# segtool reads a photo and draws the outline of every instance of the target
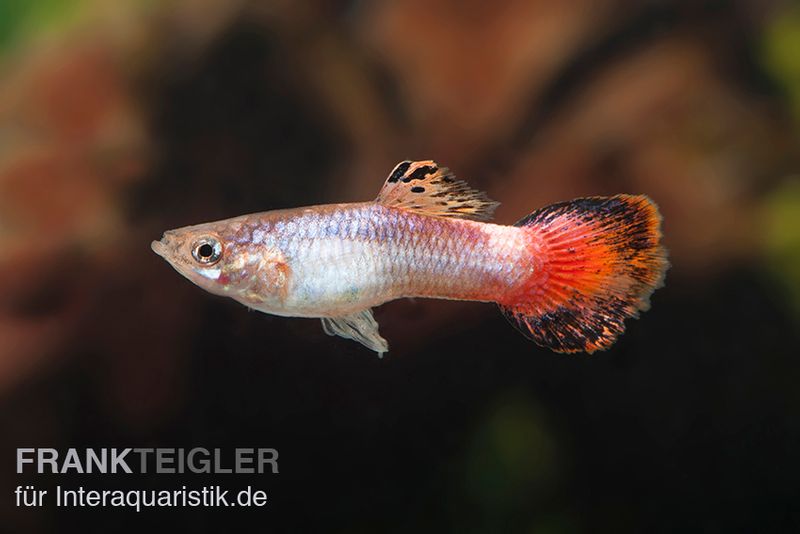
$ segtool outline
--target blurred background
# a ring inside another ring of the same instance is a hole
[[[398,533],[785,532],[800,528],[800,157],[800,4],[774,0],[703,1],[541,0],[261,1],[227,0],[1,0],[0,5],[0,483],[0,529],[9,532],[140,531],[147,525],[209,533],[253,525],[266,532]],[[269,317],[195,288],[152,252],[148,244],[170,228],[274,208],[372,199],[394,164],[403,159],[435,159],[502,203],[496,220],[507,225],[546,203],[594,194],[647,193],[661,206],[672,267],[652,306],[607,353],[564,357],[539,348],[511,328],[493,305],[418,300],[391,302],[375,311],[392,351],[382,360],[356,343],[324,335],[318,320]],[[16,476],[13,450],[28,447],[275,447],[280,453],[280,474],[256,476]],[[13,487],[31,483],[46,489],[56,484],[119,489],[252,484],[270,494],[267,508],[223,514],[215,509],[127,511],[15,508]]]

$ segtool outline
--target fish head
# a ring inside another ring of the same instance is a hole
[[[265,262],[272,256],[264,246],[256,246],[243,241],[237,231],[238,225],[225,221],[209,223],[166,231],[160,240],[152,242],[151,247],[154,252],[163,258],[182,275],[200,287],[211,293],[231,297],[246,303],[263,292],[263,283]]]

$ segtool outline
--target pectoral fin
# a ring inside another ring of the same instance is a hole
[[[379,326],[372,313],[371,309],[367,309],[360,312],[340,317],[322,318],[322,323],[325,333],[332,336],[337,335],[341,337],[359,342],[368,348],[378,353],[379,357],[382,357],[384,353],[388,351],[388,344],[386,340],[380,336],[378,330]]]

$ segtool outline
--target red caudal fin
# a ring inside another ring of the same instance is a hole
[[[609,348],[624,330],[624,321],[649,308],[649,298],[653,291],[662,285],[668,264],[666,251],[661,245],[660,216],[656,206],[647,196],[617,195],[612,197],[591,197],[555,204],[538,210],[516,224],[530,232],[530,253],[535,256],[534,264],[538,265],[521,288],[500,302],[501,309],[513,324],[525,335],[540,345],[558,352],[592,352]]]

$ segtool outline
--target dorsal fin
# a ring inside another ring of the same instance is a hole
[[[391,207],[405,209],[427,215],[478,220],[490,220],[499,203],[489,199],[486,193],[472,188],[465,182],[457,179],[447,168],[440,167],[435,161],[404,161],[398,164],[389,175],[375,202]]]

